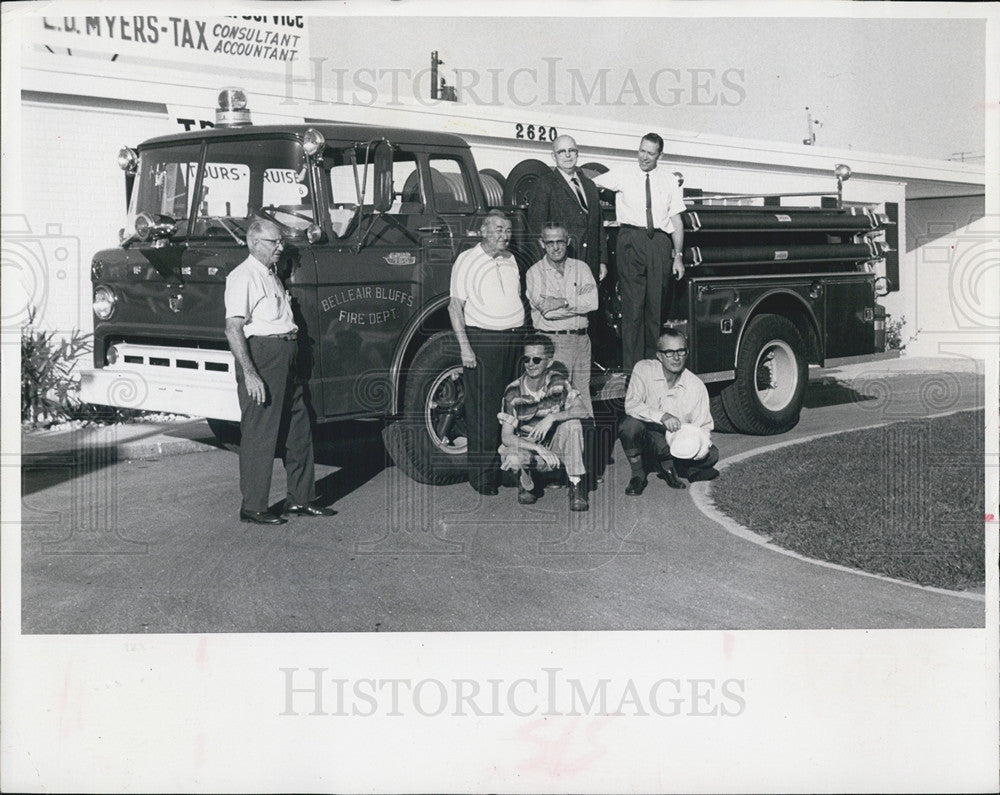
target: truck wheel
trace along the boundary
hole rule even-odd
[[[408,369],[403,405],[404,414],[402,421],[386,429],[384,440],[393,459],[403,472],[418,482],[439,485],[461,482],[467,478],[467,434],[464,411],[465,396],[463,370],[458,344],[452,332],[440,332],[429,339],[420,349]]]
[[[735,433],[736,429],[733,425],[726,412],[721,394],[710,396],[710,410],[714,425],[714,431],[725,433]]]
[[[552,168],[544,162],[536,159],[527,159],[517,164],[511,171],[507,177],[503,195],[505,205],[515,205],[521,207],[527,206],[535,183],[539,177],[550,172]]]
[[[750,321],[744,333],[736,364],[736,380],[722,391],[721,396],[725,412],[735,429],[748,434],[767,435],[785,432],[797,424],[807,380],[807,366],[804,343],[796,326],[786,318],[771,314],[762,314]]]
[[[239,447],[241,437],[240,424],[237,422],[208,418],[207,422],[211,431],[221,446],[232,451],[237,451]]]

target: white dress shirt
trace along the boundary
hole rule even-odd
[[[708,432],[714,428],[707,389],[702,381],[688,369],[683,370],[673,387],[668,387],[662,365],[656,359],[645,359],[636,363],[629,384],[625,400],[625,410],[627,415],[643,421],[659,423],[665,413],[671,414],[683,423],[694,425]]]
[[[274,272],[251,255],[227,276],[224,301],[226,317],[242,317],[247,320],[243,328],[246,337],[275,335],[292,333],[298,330],[293,318],[289,295],[283,285]]]
[[[594,178],[595,185],[616,192],[616,214],[618,223],[646,228],[646,175],[649,174],[653,227],[670,234],[675,229],[670,217],[686,211],[682,190],[678,185],[676,176],[661,164],[649,172],[644,172],[637,163],[613,167],[607,172]]]

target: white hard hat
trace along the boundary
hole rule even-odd
[[[684,424],[675,432],[666,434],[666,438],[670,448],[670,455],[677,459],[691,460],[704,456],[710,443],[705,432],[700,428],[691,424]]]

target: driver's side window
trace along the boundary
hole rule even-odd
[[[363,216],[374,212],[375,178],[375,168],[372,150],[367,151],[368,165],[365,169],[366,146],[362,145],[355,148],[353,161],[350,149],[335,151],[327,150],[323,160],[327,175],[331,226],[336,237],[344,237],[349,233],[357,216],[357,208],[361,206]],[[387,213],[393,215],[415,215],[424,211],[419,170],[415,154],[406,150],[394,149],[393,154],[393,202]]]

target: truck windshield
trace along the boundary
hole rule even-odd
[[[158,220],[165,219],[177,222],[179,229],[186,228],[186,222],[190,214],[194,181],[200,157],[200,144],[188,144],[142,151],[128,214],[128,228],[134,228],[136,216],[144,211]]]
[[[198,199],[193,196],[201,153],[199,143],[165,147],[141,151],[139,168],[130,208],[130,225],[140,212],[167,217],[177,224],[177,234],[192,237],[231,237],[233,231],[244,234],[250,218],[260,208],[269,208],[281,223],[294,228],[304,228],[314,221],[308,162],[300,144],[296,141],[271,139],[254,141],[222,141],[208,143]]]

